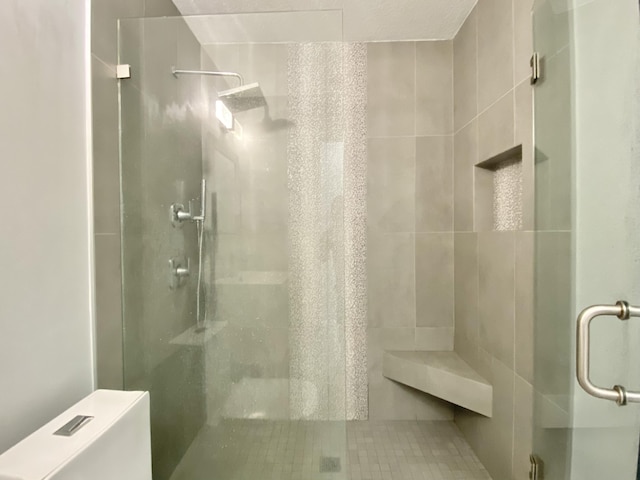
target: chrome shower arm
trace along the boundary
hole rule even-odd
[[[176,78],[180,75],[196,75],[209,76],[232,77],[237,78],[240,86],[244,86],[244,80],[241,74],[236,72],[214,71],[190,70],[182,70],[172,67],[172,73]]]

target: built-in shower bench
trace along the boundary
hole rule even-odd
[[[488,417],[492,417],[492,386],[470,366],[455,351],[386,351],[383,360],[383,375],[387,378],[406,385]]]

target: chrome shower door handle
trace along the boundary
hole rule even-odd
[[[616,385],[612,389],[595,386],[590,380],[589,370],[590,350],[590,322],[598,316],[614,316],[623,321],[633,317],[640,317],[640,307],[630,306],[626,301],[619,301],[614,305],[594,305],[583,310],[579,315],[577,321],[577,359],[576,372],[578,383],[587,393],[597,398],[614,401],[620,406],[624,406],[629,402],[640,403],[640,392],[628,392],[624,386]]]

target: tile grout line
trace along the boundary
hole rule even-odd
[[[480,117],[489,111],[493,107],[508,96],[515,89],[511,88],[503,94],[496,100],[487,107],[480,112],[473,118],[457,130],[453,135],[456,135],[466,128],[475,121],[478,121]]]

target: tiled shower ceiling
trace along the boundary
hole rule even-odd
[[[435,40],[447,40],[453,38],[478,0],[296,0],[173,0],[183,15],[205,15],[209,14],[290,11],[343,9],[344,13],[343,22],[344,40],[349,41]],[[282,30],[284,26],[273,24],[274,31]]]

